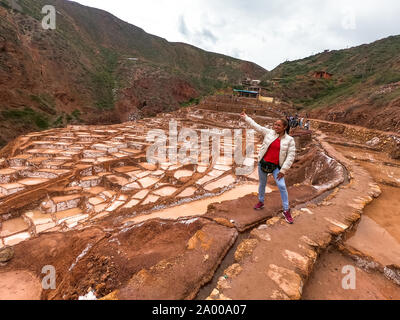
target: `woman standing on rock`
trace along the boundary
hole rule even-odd
[[[264,135],[264,140],[258,158],[258,170],[260,183],[259,188],[259,203],[253,208],[256,210],[260,210],[264,208],[265,191],[266,187],[268,174],[272,173],[280,192],[283,206],[283,215],[285,219],[291,225],[293,221],[289,204],[288,194],[284,177],[286,173],[290,168],[294,162],[296,151],[295,142],[293,138],[286,133],[288,123],[286,119],[282,119],[275,122],[272,130],[258,124],[243,111],[241,116],[252,128]]]

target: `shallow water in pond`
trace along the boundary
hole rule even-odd
[[[395,186],[400,186],[400,161],[389,158],[385,153],[366,150],[352,147],[339,146],[334,147],[349,158],[355,161],[368,172],[377,181],[382,192],[380,196],[371,203],[365,207],[364,211],[356,230],[346,241],[347,244],[362,252],[371,256],[383,265],[400,264],[400,224],[400,188]]]
[[[243,197],[254,192],[258,192],[258,184],[242,184],[226,192],[221,195],[200,200],[195,201],[188,203],[154,212],[150,214],[140,216],[126,220],[125,222],[132,222],[139,223],[148,220],[157,218],[168,219],[178,219],[182,217],[186,217],[202,215],[206,213],[209,204],[238,199]],[[267,186],[266,193],[273,192]]]

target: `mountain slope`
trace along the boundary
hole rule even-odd
[[[237,83],[243,77],[261,78],[266,70],[254,64],[218,54],[207,52],[189,45],[180,43],[171,43],[159,37],[148,34],[138,27],[129,24],[104,11],[83,6],[74,2],[63,0],[16,0],[23,10],[17,11],[10,8],[11,0],[0,0],[0,144],[4,144],[9,140],[25,132],[61,126],[71,123],[113,123],[143,116],[150,116],[162,111],[169,111],[190,100],[222,87]],[[57,30],[44,30],[41,26],[41,21],[44,16],[41,12],[42,6],[51,4],[55,6],[57,11]]]
[[[327,51],[304,59],[283,63],[264,77],[265,81],[278,78],[279,83],[274,86],[269,82],[271,93],[291,101],[301,110],[321,119],[332,120],[361,125],[373,128],[400,132],[400,36],[393,36],[368,44],[344,50]],[[334,75],[331,79],[316,79],[311,75],[316,71],[325,71]]]

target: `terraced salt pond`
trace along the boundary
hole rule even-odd
[[[116,290],[129,289],[120,298],[152,299],[167,298],[191,299],[199,286],[212,276],[229,249],[239,239],[235,251],[242,243],[238,234],[249,231],[263,221],[268,222],[247,235],[260,237],[261,253],[248,261],[257,263],[258,258],[267,259],[259,261],[260,268],[249,274],[259,276],[251,286],[254,292],[264,294],[265,298],[274,298],[276,283],[266,289],[261,283],[269,276],[274,281],[266,271],[271,263],[297,272],[296,258],[306,259],[304,236],[312,237],[321,230],[329,231],[327,221],[338,229],[347,227],[339,217],[337,209],[328,212],[332,203],[304,208],[306,213],[295,211],[296,224],[288,227],[279,217],[281,206],[280,194],[276,187],[267,188],[269,202],[264,210],[256,211],[252,209],[257,200],[258,186],[258,171],[256,166],[246,175],[239,175],[236,170],[243,164],[232,164],[226,155],[200,165],[177,163],[170,159],[161,160],[157,165],[146,163],[146,131],[155,128],[168,129],[168,119],[177,119],[179,125],[197,130],[206,126],[189,121],[191,115],[199,111],[185,109],[172,115],[167,115],[162,119],[150,119],[117,125],[110,127],[71,127],[27,136],[31,141],[16,149],[13,159],[3,159],[0,175],[0,199],[5,219],[0,231],[0,248],[9,245],[16,247],[15,256],[5,271],[30,270],[33,265],[39,272],[43,263],[57,265],[57,277],[64,279],[57,289],[59,293],[42,292],[42,299],[76,299],[92,288],[99,299]],[[305,203],[317,195],[316,186],[326,188],[327,183],[343,173],[334,170],[339,164],[323,156],[321,148],[309,137],[287,179],[292,203]],[[238,127],[244,125],[222,114],[214,114],[216,120]],[[251,167],[256,164],[256,155],[243,155],[244,163]],[[237,292],[245,298],[249,282],[247,278]],[[226,143],[222,146],[233,151],[234,143]],[[3,274],[3,278],[12,279],[11,274]],[[172,284],[178,283],[182,292]],[[307,139],[296,139],[298,144]],[[10,209],[9,203],[18,206]],[[168,287],[172,292],[163,292]],[[284,256],[282,252],[292,254]]]

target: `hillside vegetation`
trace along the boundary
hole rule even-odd
[[[139,28],[123,21],[104,11],[83,6],[75,2],[63,0],[16,0],[22,10],[14,10],[9,6],[13,3],[8,0],[0,0],[0,145],[27,131],[39,130],[66,125],[70,123],[112,123],[154,115],[163,111],[171,111],[186,103],[203,95],[211,94],[216,90],[236,83],[244,77],[260,78],[267,71],[257,65],[222,55],[208,52],[183,43],[171,43],[159,37],[151,35]],[[44,30],[40,24],[44,16],[41,12],[43,5],[54,5],[57,11],[56,30]]]
[[[373,43],[343,50],[328,51],[300,60],[283,63],[264,77],[264,82],[269,88],[271,93],[293,102],[298,110],[320,118],[362,125],[385,130],[400,131],[400,36],[392,36]],[[315,71],[325,71],[334,75],[331,79],[317,79],[312,76]],[[282,78],[275,86],[267,80]]]

